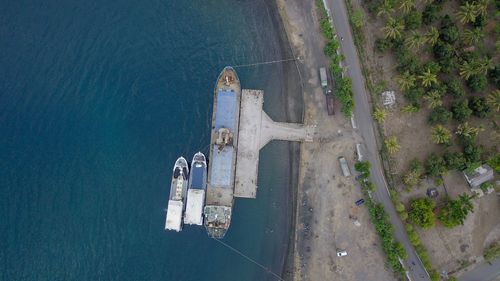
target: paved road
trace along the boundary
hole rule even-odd
[[[365,142],[366,150],[365,155],[367,160],[372,164],[371,179],[377,187],[376,193],[374,194],[375,200],[382,203],[390,217],[390,221],[394,226],[396,239],[402,243],[408,253],[408,258],[406,261],[408,272],[411,280],[416,281],[430,280],[428,275],[408,239],[403,225],[396,212],[389,195],[380,160],[373,126],[374,122],[371,114],[367,91],[365,87],[365,83],[350,27],[345,3],[341,0],[325,0],[330,11],[330,15],[338,35],[344,39],[340,41],[347,68],[348,76],[352,79],[355,104],[354,116],[359,131]]]
[[[489,281],[500,280],[500,259],[497,259],[490,264],[486,263],[479,265],[472,270],[465,273],[459,278],[459,281]]]

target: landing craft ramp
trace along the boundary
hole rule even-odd
[[[275,122],[263,111],[264,92],[260,90],[253,90],[243,89],[242,93],[240,111],[240,124],[239,128],[237,157],[234,196],[244,198],[256,198],[258,173],[259,151],[263,147],[269,142],[273,140],[296,141],[305,141],[309,142],[313,140],[314,127],[310,126],[305,126],[300,124]]]

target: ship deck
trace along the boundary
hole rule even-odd
[[[241,98],[240,113],[240,118],[236,167],[234,196],[245,198],[256,198],[258,173],[259,151],[263,147],[269,142],[273,140],[294,141],[302,141],[311,142],[313,139],[314,127],[310,126],[305,126],[301,124],[276,122],[271,119],[263,110],[264,96],[264,92],[260,90],[253,90],[243,89]]]

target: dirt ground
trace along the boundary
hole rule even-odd
[[[347,159],[353,173],[355,143],[361,139],[351,128],[350,122],[338,113],[333,117],[327,115],[325,97],[319,84],[318,68],[328,63],[322,52],[323,42],[314,12],[314,2],[297,0],[289,1],[279,0],[278,2],[288,35],[296,56],[303,58],[298,65],[302,76],[304,86],[305,124],[317,124],[315,142],[302,144],[301,154],[295,244],[295,265],[294,280],[394,280],[391,272],[385,268],[385,257],[378,245],[379,241],[365,207],[356,207],[354,202],[362,197],[362,193],[353,176],[346,178],[341,173],[338,157],[343,156]],[[336,257],[336,250],[346,250],[348,255],[344,257]],[[336,113],[340,108],[336,104]]]
[[[370,70],[371,78],[374,83],[385,80],[386,90],[394,90],[396,94],[396,105],[389,112],[383,127],[383,133],[387,136],[396,136],[401,147],[399,151],[393,155],[395,160],[390,169],[398,175],[403,175],[407,170],[411,159],[425,160],[431,152],[442,154],[445,148],[432,143],[430,135],[431,128],[427,121],[430,110],[424,107],[416,114],[401,113],[400,109],[407,104],[393,79],[397,75],[395,58],[389,54],[381,55],[375,51],[374,43],[377,38],[383,36],[380,30],[383,25],[382,21],[371,17],[366,9],[364,10],[365,16],[364,36],[365,40],[365,58],[361,59]],[[500,239],[500,203],[496,195],[489,195],[482,198],[474,199],[474,213],[469,216],[464,225],[453,229],[447,229],[439,225],[428,230],[419,230],[423,244],[429,251],[431,260],[438,271],[454,272],[462,268],[466,269],[472,267],[474,263],[482,260],[481,256],[485,246],[494,241]],[[462,193],[470,193],[470,189],[461,173],[451,172],[444,178],[449,197],[454,198]],[[410,192],[406,192],[401,184],[400,177],[396,176],[397,189],[401,192],[401,200],[406,204],[412,198],[424,196],[428,187],[435,187],[433,180],[425,181],[420,188],[415,188]],[[487,123],[484,130],[478,137],[480,144],[491,146],[491,140],[498,139],[498,133],[490,128],[495,124]],[[352,0],[355,9],[361,9],[360,0]],[[446,197],[441,195],[438,199],[438,205]],[[376,100],[380,93],[372,93]],[[478,120],[473,120],[471,124],[476,125]]]

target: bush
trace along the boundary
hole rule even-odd
[[[461,98],[463,97],[465,93],[464,89],[460,80],[456,79],[452,79],[446,83],[448,88],[448,93],[450,93],[453,97],[457,98]]]
[[[446,164],[442,157],[441,157],[434,153],[432,153],[425,163],[425,167],[426,173],[427,175],[436,177],[440,176],[446,172]]]
[[[408,232],[408,236],[410,243],[414,246],[420,245],[421,242],[419,237],[415,230],[411,230],[413,231]]]
[[[405,27],[409,30],[412,30],[420,28],[422,24],[422,13],[416,10],[411,10],[408,14],[404,16]]]
[[[489,77],[492,83],[498,88],[500,88],[500,65],[497,65],[494,69],[489,71]],[[500,26],[499,24],[498,26]]]
[[[432,124],[436,124],[440,123],[443,124],[449,121],[452,117],[452,113],[442,106],[440,106],[433,109],[429,117],[429,122]]]
[[[486,100],[484,97],[480,97],[474,96],[469,101],[469,106],[473,113],[476,117],[483,118],[487,116],[491,111],[491,109],[487,103],[486,104]]]
[[[410,221],[423,228],[428,228],[434,226],[435,222],[435,217],[433,211],[434,205],[435,207],[435,202],[428,198],[420,198],[411,201],[410,206],[409,217]]]
[[[419,87],[414,87],[404,92],[405,97],[414,105],[420,105],[424,92],[425,91],[421,88]]]
[[[370,174],[370,172],[371,164],[367,161],[357,161],[354,166],[356,171],[360,172],[363,177],[364,178],[368,178]]]
[[[456,102],[452,105],[452,109],[451,110],[453,114],[453,118],[458,121],[462,122],[469,118],[473,111],[469,108],[467,100],[462,100],[457,102]]]
[[[441,7],[438,5],[434,4],[430,4],[426,6],[422,14],[422,21],[424,25],[429,25],[433,22],[438,19],[439,15],[438,15],[441,10]]]
[[[456,25],[454,24],[449,15],[445,15],[442,20],[441,24],[440,35],[441,40],[450,44],[453,44],[459,39],[460,35],[459,31]]]
[[[496,172],[500,173],[500,154],[498,153],[497,153],[491,157],[488,161],[488,163]]]
[[[471,201],[472,197],[464,193],[465,194],[459,195],[457,199],[452,200],[448,200],[445,204],[445,206],[441,209],[439,213],[438,218],[444,226],[448,228],[452,228],[459,225],[463,225],[464,222],[468,214],[473,211],[473,206]]]
[[[382,248],[385,253],[387,257],[388,262],[391,266],[396,272],[403,273],[404,269],[400,263],[398,257],[404,259],[408,256],[404,248],[400,246],[400,244],[394,241],[394,229],[390,222],[389,223],[388,215],[385,211],[384,206],[378,203],[374,203],[371,199],[367,199],[366,205],[368,208],[371,220],[375,227],[375,228],[381,239]]]
[[[457,170],[461,171],[467,168],[466,163],[467,161],[463,153],[459,152],[446,152],[443,157],[445,161],[447,169],[450,170]]]
[[[486,76],[482,75],[472,75],[467,81],[467,86],[474,92],[478,92],[482,91],[486,88],[487,82]]]
[[[457,63],[455,53],[455,48],[450,44],[442,41],[438,41],[433,47],[433,52],[434,56],[437,60],[441,68],[444,73],[449,73],[456,69]]]
[[[492,261],[499,257],[500,257],[500,244],[498,243],[492,243],[489,247],[485,249],[484,254],[484,256],[485,260],[490,261]]]
[[[473,166],[477,166],[478,162],[479,164],[481,160],[481,155],[482,151],[480,147],[474,143],[473,142],[469,142],[465,144],[464,149],[464,155],[467,162],[466,161],[468,169],[469,168]]]
[[[382,53],[391,48],[392,46],[390,39],[382,38],[377,38],[375,42],[375,47],[378,52]]]

